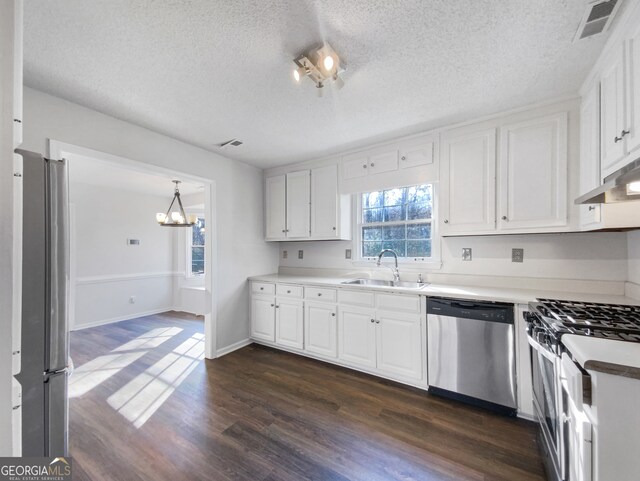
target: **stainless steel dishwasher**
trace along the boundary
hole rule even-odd
[[[428,383],[430,392],[486,408],[509,415],[516,415],[516,394],[514,322],[514,304],[441,298],[427,298]]]

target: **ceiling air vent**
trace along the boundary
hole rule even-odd
[[[597,0],[589,3],[580,23],[578,30],[574,39],[574,42],[582,39],[591,37],[602,33],[606,31],[610,25],[621,0],[609,0],[607,1]]]
[[[232,139],[218,145],[221,148],[225,148],[230,146],[237,147],[243,144],[244,143],[240,140],[236,139]]]

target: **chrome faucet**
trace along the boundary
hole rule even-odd
[[[376,266],[381,266],[381,260],[385,253],[390,253],[394,256],[395,262],[395,267],[391,268],[393,273],[394,282],[400,282],[400,276],[398,268],[398,256],[393,250],[389,249],[383,249],[378,255]]]

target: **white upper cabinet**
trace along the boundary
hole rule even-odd
[[[640,155],[640,23],[630,33],[628,38],[626,51],[627,55],[627,107],[627,118],[626,129],[629,133],[626,136],[626,147],[627,151],[633,154],[633,160]]]
[[[315,238],[320,238],[335,239],[340,237],[340,217],[337,170],[337,165],[334,164],[312,169],[311,174],[311,236]]]
[[[623,166],[627,161],[625,157],[625,115],[624,66],[625,62],[624,53],[624,43],[610,56],[601,73],[600,79],[601,87],[600,115],[601,129],[601,176],[605,177]]]
[[[23,3],[21,0],[14,2],[14,24],[13,47],[13,121],[14,125],[13,132],[13,147],[16,148],[22,144],[23,134],[23,32]]]
[[[286,173],[286,238],[305,238],[310,236],[310,205],[311,195],[310,172],[308,169],[303,171]]]
[[[601,181],[600,156],[600,117],[599,113],[600,95],[599,84],[595,84],[582,99],[580,117],[580,194],[583,194],[599,186]],[[580,206],[580,224],[583,228],[599,224],[602,206],[594,204]]]
[[[444,235],[464,232],[487,231],[495,229],[495,180],[496,158],[496,128],[464,134],[459,130],[446,133],[442,135],[441,170],[441,188],[440,203],[441,231]]]
[[[504,231],[546,228],[556,226],[563,226],[567,224],[568,183],[567,166],[567,113],[556,114],[506,125],[501,128],[501,135],[498,177],[498,230]]]
[[[343,179],[347,180],[354,179],[371,175],[394,171],[398,169],[398,151],[396,145],[385,147],[348,155],[343,158]]]
[[[435,158],[438,145],[437,136],[432,134],[424,136],[418,137],[401,142],[399,150],[399,165],[401,169],[433,164]]]
[[[277,240],[286,239],[286,175],[280,175],[267,178],[265,182],[265,208],[266,230],[266,236],[267,240]]]
[[[391,149],[385,148],[378,151],[373,151],[368,157],[368,171],[370,175],[379,174],[398,170],[398,152],[396,148]]]

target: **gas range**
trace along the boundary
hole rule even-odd
[[[530,312],[526,313],[525,318],[529,335],[539,343],[559,355],[561,336],[565,334],[580,335],[612,340],[632,342],[640,342],[640,306],[608,304],[548,299],[537,299],[537,302],[529,304]]]

